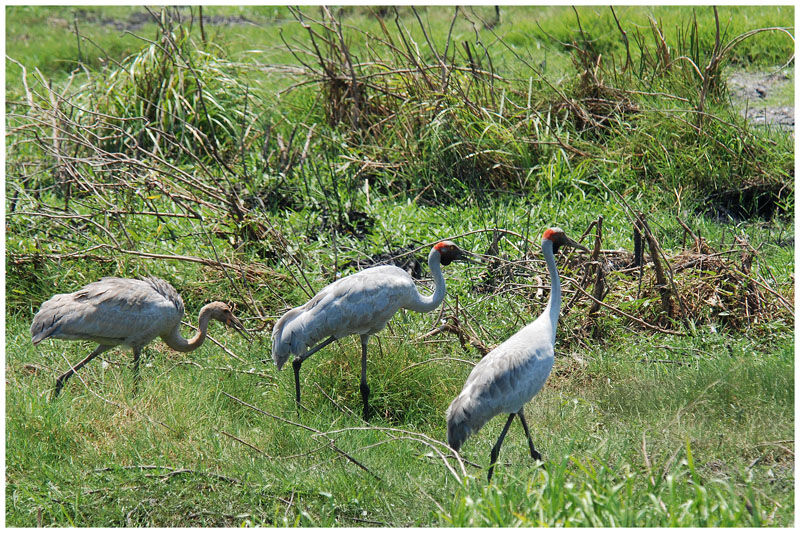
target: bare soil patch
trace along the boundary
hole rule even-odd
[[[99,24],[105,26],[110,26],[120,31],[136,31],[141,29],[145,24],[157,22],[150,13],[144,10],[131,13],[127,18],[116,18],[99,15],[93,12],[89,12],[84,10],[76,10],[78,20],[83,22]],[[239,14],[235,15],[203,15],[203,23],[206,25],[242,25],[247,24],[256,25],[255,21],[249,19],[242,15]],[[192,14],[188,7],[177,7],[182,16],[187,22],[192,21]],[[199,19],[195,16],[193,20],[199,24]]]
[[[775,125],[787,129],[794,129],[794,105],[777,105],[773,103],[780,93],[793,84],[793,78],[790,72],[785,70],[770,72],[755,72],[737,71],[731,74],[728,80],[728,86],[735,104],[740,110],[741,114],[756,124]]]

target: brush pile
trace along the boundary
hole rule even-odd
[[[634,251],[602,249],[602,216],[590,224],[582,238],[595,229],[594,246],[588,259],[584,254],[573,253],[559,260],[565,304],[561,315],[578,316],[578,331],[596,338],[603,336],[604,327],[612,316],[618,326],[683,335],[703,326],[744,331],[778,319],[790,325],[794,318],[793,300],[794,290],[790,283],[779,284],[771,271],[759,259],[759,251],[750,244],[743,233],[726,246],[713,246],[693,232],[682,220],[677,219],[692,244],[669,256],[662,250],[641,213],[634,220]],[[522,293],[530,300],[532,316],[545,303],[549,294],[549,282],[543,262],[529,251],[525,257],[513,261],[495,254],[474,290],[480,293]],[[519,278],[528,278],[526,284]]]

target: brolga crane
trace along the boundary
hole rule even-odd
[[[184,304],[178,292],[166,281],[153,277],[134,279],[106,277],[89,284],[75,292],[67,294],[58,294],[42,304],[31,325],[32,340],[35,345],[48,338],[71,340],[90,340],[99,344],[96,349],[57,378],[53,399],[57,397],[67,380],[76,372],[100,354],[118,345],[129,346],[133,352],[134,375],[138,380],[138,367],[142,348],[158,336],[171,348],[180,352],[190,352],[200,347],[204,343],[210,319],[220,321],[246,335],[245,327],[233,314],[228,305],[222,302],[213,302],[206,305],[200,310],[198,332],[190,339],[185,339],[180,332],[181,320],[184,314]]]
[[[323,288],[304,305],[289,310],[276,323],[273,329],[272,357],[279,371],[291,355],[295,355],[292,365],[294,370],[296,399],[298,409],[300,405],[300,391],[299,372],[303,361],[335,340],[353,334],[360,334],[362,351],[360,389],[363,405],[363,419],[369,419],[369,388],[366,377],[367,361],[367,345],[369,336],[382,330],[398,309],[405,308],[420,312],[428,312],[438,307],[445,297],[446,288],[440,265],[448,265],[454,261],[478,262],[473,254],[461,250],[452,241],[441,241],[433,246],[428,257],[428,262],[435,284],[435,292],[429,296],[424,296],[419,293],[411,276],[404,269],[391,265],[371,267],[340,279]]]
[[[554,255],[561,246],[569,246],[588,251],[585,247],[569,238],[561,228],[553,227],[543,233],[542,250],[551,279],[551,291],[548,304],[540,316],[483,357],[470,373],[462,390],[447,409],[447,437],[450,447],[457,451],[468,437],[479,430],[487,422],[500,413],[509,413],[507,421],[496,443],[491,451],[488,481],[492,478],[493,470],[503,441],[515,415],[519,418],[526,435],[531,455],[534,460],[541,460],[541,456],[534,446],[523,411],[524,405],[540,391],[550,373],[553,365],[556,328],[561,306],[561,288]]]

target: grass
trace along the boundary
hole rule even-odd
[[[360,519],[394,525],[728,525],[789,523],[792,516],[792,458],[785,443],[791,436],[794,386],[792,340],[787,335],[777,348],[759,353],[753,340],[710,339],[700,359],[686,346],[685,365],[640,361],[664,352],[661,343],[670,339],[651,339],[646,346],[561,354],[546,389],[527,408],[537,446],[547,457],[546,472],[533,465],[519,427],[512,426],[492,487],[484,487],[484,471],[468,465],[468,483],[460,487],[425,446],[385,432],[384,428],[422,433],[441,439],[445,431],[442,413],[469,369],[461,362],[430,363],[402,373],[397,370],[423,358],[453,353],[448,345],[423,355],[412,346],[404,350],[391,334],[381,335],[382,355],[371,357],[369,374],[378,418],[375,426],[364,430],[357,387],[357,343],[349,341],[312,359],[303,368],[303,399],[308,411],[295,415],[290,372],[264,377],[218,370],[212,367],[248,370],[256,359],[240,365],[206,346],[191,357],[192,365],[174,353],[150,354],[139,394],[132,395],[129,368],[91,364],[81,375],[92,389],[123,407],[110,406],[74,379],[57,404],[47,403],[46,393],[52,386],[53,372],[24,370],[25,363],[61,369],[60,347],[73,359],[81,352],[75,344],[34,349],[25,342],[25,323],[9,322],[9,342],[23,353],[8,352],[8,449],[7,521],[14,524],[137,525],[236,525],[241,524],[358,525]],[[258,413],[223,396],[225,392],[277,415],[322,431],[344,430],[335,444],[366,466],[369,474],[325,446],[325,439]],[[497,418],[465,445],[464,458],[484,466],[502,421]],[[226,344],[241,354],[249,352],[232,337]],[[265,452],[259,453],[226,435],[233,435]],[[127,361],[128,356],[111,352],[110,359]],[[151,498],[162,503],[156,506],[140,505]],[[182,468],[193,472],[163,477]],[[440,385],[429,390],[432,379]]]
[[[382,17],[364,5],[337,9],[347,49],[365,63],[357,78],[367,80],[378,63],[389,73],[366,92],[362,128],[351,127],[354,99],[314,62],[321,59],[345,73],[338,39],[321,57],[311,53],[309,34],[289,8],[203,7],[207,42],[202,43],[196,8],[170,11],[166,19],[184,40],[174,50],[153,21],[124,34],[107,21],[136,21],[138,7],[6,7],[7,55],[26,67],[31,106],[17,64],[7,61],[6,300],[6,524],[13,526],[672,526],[790,526],[794,521],[794,313],[780,302],[794,300],[793,135],[747,124],[736,112],[723,85],[705,96],[706,120],[697,121],[701,88],[686,60],[665,67],[650,21],[655,21],[672,53],[708,64],[715,38],[711,9],[621,7],[615,11],[629,33],[633,67],[623,72],[625,48],[610,9],[591,7],[571,8],[502,7],[500,22],[490,30],[491,5],[459,10],[451,35],[452,66],[468,66],[464,43],[502,82],[454,69],[447,88],[427,85],[399,44],[393,52],[380,39],[411,39],[436,79],[454,9],[418,8],[422,26],[408,7]],[[593,316],[584,297],[565,313],[559,325],[556,363],[544,390],[525,407],[544,466],[532,462],[519,425],[511,426],[491,486],[485,483],[488,455],[504,421],[495,418],[463,446],[464,473],[444,446],[445,410],[481,354],[451,333],[423,336],[453,316],[477,344],[496,346],[540,313],[546,302],[538,243],[542,228],[557,224],[576,238],[602,214],[603,250],[631,250],[635,212],[643,212],[667,258],[692,250],[678,217],[720,252],[726,272],[709,266],[674,273],[679,292],[694,307],[690,320],[664,316],[649,264],[641,288],[635,271],[608,270],[604,302],[681,335],[658,333],[605,308]],[[436,239],[455,238],[464,249],[488,254],[495,227],[507,231],[497,243],[496,266],[450,265],[444,270],[449,292],[441,315],[400,312],[370,344],[371,425],[360,419],[358,338],[343,338],[304,362],[301,376],[304,411],[294,409],[292,371],[277,372],[271,362],[269,330],[281,313],[370,256],[410,246],[419,262]],[[48,400],[58,374],[93,349],[89,342],[30,342],[29,324],[41,301],[106,275],[165,277],[181,291],[191,323],[202,305],[213,299],[231,302],[258,339],[251,345],[218,325],[210,331],[233,355],[211,343],[184,357],[156,341],[146,348],[138,390],[134,391],[129,351],[112,350],[80,371],[55,402]],[[785,62],[793,49],[785,33],[765,31],[741,42],[722,59],[721,69],[769,70]],[[792,26],[792,7],[719,9],[724,42],[755,28]],[[311,7],[303,15],[318,35],[335,35],[338,25]],[[576,254],[558,261],[563,278],[580,281],[588,262]],[[748,248],[734,240],[744,238],[755,247],[748,277],[721,278],[743,271]],[[155,82],[143,93],[133,82],[140,74]],[[142,121],[148,103],[157,102],[159,114]],[[726,296],[721,306],[696,287]],[[202,112],[199,97],[220,104]],[[585,68],[603,56],[595,77]],[[300,72],[299,57],[318,70]],[[64,144],[53,146],[54,122]],[[74,22],[83,36],[79,57]],[[253,23],[215,24],[244,17]],[[131,68],[129,79],[114,64]]]

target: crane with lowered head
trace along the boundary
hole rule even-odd
[[[523,411],[524,405],[540,391],[551,371],[554,360],[554,346],[561,303],[561,288],[554,255],[562,245],[588,251],[585,247],[569,238],[562,229],[553,226],[543,233],[542,250],[551,279],[551,291],[548,303],[541,316],[523,328],[483,357],[470,373],[461,392],[452,402],[446,411],[448,444],[457,452],[468,437],[477,431],[492,418],[501,413],[509,413],[507,421],[491,451],[488,478],[490,482],[500,448],[515,415],[519,418],[526,435],[532,459],[541,460],[541,456],[534,446]]]
[[[169,347],[180,352],[189,352],[201,347],[206,337],[209,320],[217,320],[247,336],[246,330],[227,304],[220,302],[209,303],[200,310],[198,332],[190,339],[185,339],[180,332],[181,320],[184,314],[184,304],[178,292],[166,281],[153,277],[138,279],[105,277],[72,293],[55,295],[44,303],[36,314],[31,325],[31,334],[34,345],[48,338],[71,340],[90,340],[99,344],[96,349],[57,378],[53,398],[57,397],[67,380],[77,371],[97,356],[117,345],[129,346],[133,351],[134,374],[137,379],[141,349],[159,335]]]

